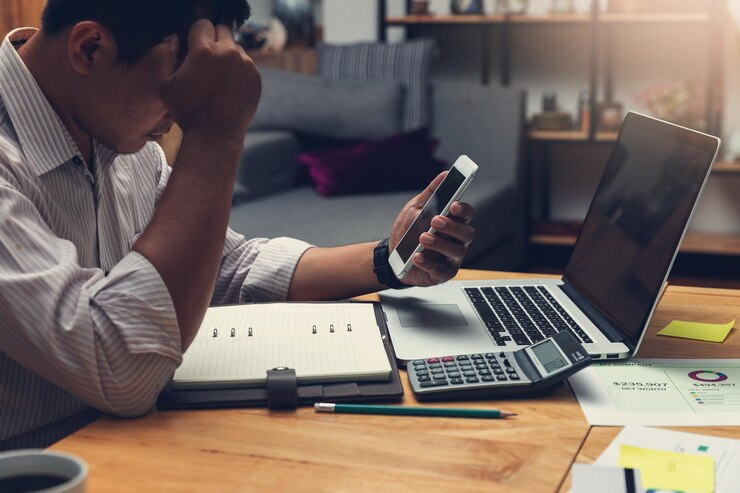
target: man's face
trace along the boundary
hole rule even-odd
[[[98,72],[90,82],[88,117],[84,123],[87,132],[102,143],[120,153],[133,153],[139,151],[149,141],[159,141],[170,129],[173,123],[161,101],[155,80],[152,63],[152,57],[149,52],[130,65],[119,62],[111,64]]]

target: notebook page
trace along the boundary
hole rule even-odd
[[[300,383],[388,379],[391,369],[376,320],[373,305],[360,303],[271,303],[208,308],[200,329],[173,378],[175,387],[204,387],[255,384],[263,384],[266,380],[266,370],[281,366],[295,369]]]

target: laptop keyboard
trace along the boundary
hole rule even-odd
[[[514,287],[488,287],[478,288],[472,287],[464,288],[465,293],[481,317],[487,329],[498,346],[505,346],[511,341],[518,345],[531,345],[564,330],[568,330],[583,343],[594,342],[556,300],[544,286]]]

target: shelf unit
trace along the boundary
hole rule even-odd
[[[575,28],[588,30],[590,50],[589,63],[590,124],[588,130],[548,131],[532,130],[526,133],[530,178],[537,165],[540,179],[538,220],[550,222],[550,158],[552,146],[570,144],[600,146],[610,146],[616,141],[617,133],[598,131],[598,102],[610,103],[614,100],[614,73],[612,65],[615,31],[625,26],[695,25],[705,27],[708,39],[707,68],[707,133],[721,135],[723,81],[722,54],[726,10],[724,0],[707,0],[705,11],[694,13],[638,13],[632,14],[601,12],[599,0],[592,0],[589,13],[537,15],[452,15],[438,16],[424,15],[386,16],[386,0],[378,0],[379,24],[378,40],[385,41],[387,28],[391,26],[404,27],[409,38],[421,27],[460,28],[475,30],[478,34],[480,58],[480,81],[485,85],[491,82],[490,51],[495,48],[500,50],[500,83],[506,87],[512,82],[511,59],[512,31],[519,26],[552,26],[556,28]],[[685,240],[681,252],[727,255],[740,255],[740,236],[691,234]],[[532,244],[569,246],[575,242],[575,236],[542,235],[532,234],[530,238]],[[712,173],[726,175],[740,175],[740,163],[716,163]],[[500,33],[500,45],[493,47],[493,32]],[[539,162],[535,162],[534,156],[540,156]],[[599,99],[599,88],[604,97]],[[411,3],[407,0],[407,13]],[[530,183],[530,190],[534,190],[534,184]]]
[[[698,233],[688,233],[681,244],[680,253],[703,254],[731,256],[740,256],[740,237],[728,234]],[[571,247],[575,244],[577,235],[573,234],[553,234],[535,233],[530,236],[530,243],[534,245],[546,246]]]
[[[720,100],[723,73],[721,57],[725,14],[724,0],[707,0],[707,11],[694,13],[621,13],[601,12],[599,0],[592,0],[590,12],[586,13],[535,15],[500,14],[492,15],[411,15],[386,17],[386,0],[378,0],[378,40],[385,41],[388,27],[405,27],[408,37],[412,37],[417,28],[425,26],[438,26],[463,27],[476,30],[479,34],[480,52],[480,80],[485,85],[491,83],[490,58],[494,30],[501,30],[500,54],[500,84],[507,86],[511,84],[511,54],[512,28],[528,25],[579,26],[589,30],[590,64],[589,71],[590,75],[589,86],[591,106],[591,120],[588,142],[602,141],[597,130],[599,75],[599,56],[602,49],[606,53],[603,70],[603,102],[613,102],[613,76],[612,61],[614,30],[626,25],[666,25],[689,24],[706,26],[709,39],[708,47],[707,108],[708,133],[719,135],[721,131],[722,110]],[[543,139],[554,141],[561,140],[568,141],[579,140],[565,136],[561,138]],[[411,2],[407,0],[407,12]]]

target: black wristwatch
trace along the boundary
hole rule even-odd
[[[412,287],[401,282],[394,273],[393,270],[388,261],[389,255],[389,237],[383,240],[375,247],[373,255],[373,270],[379,282],[388,287],[394,289],[404,289]]]

